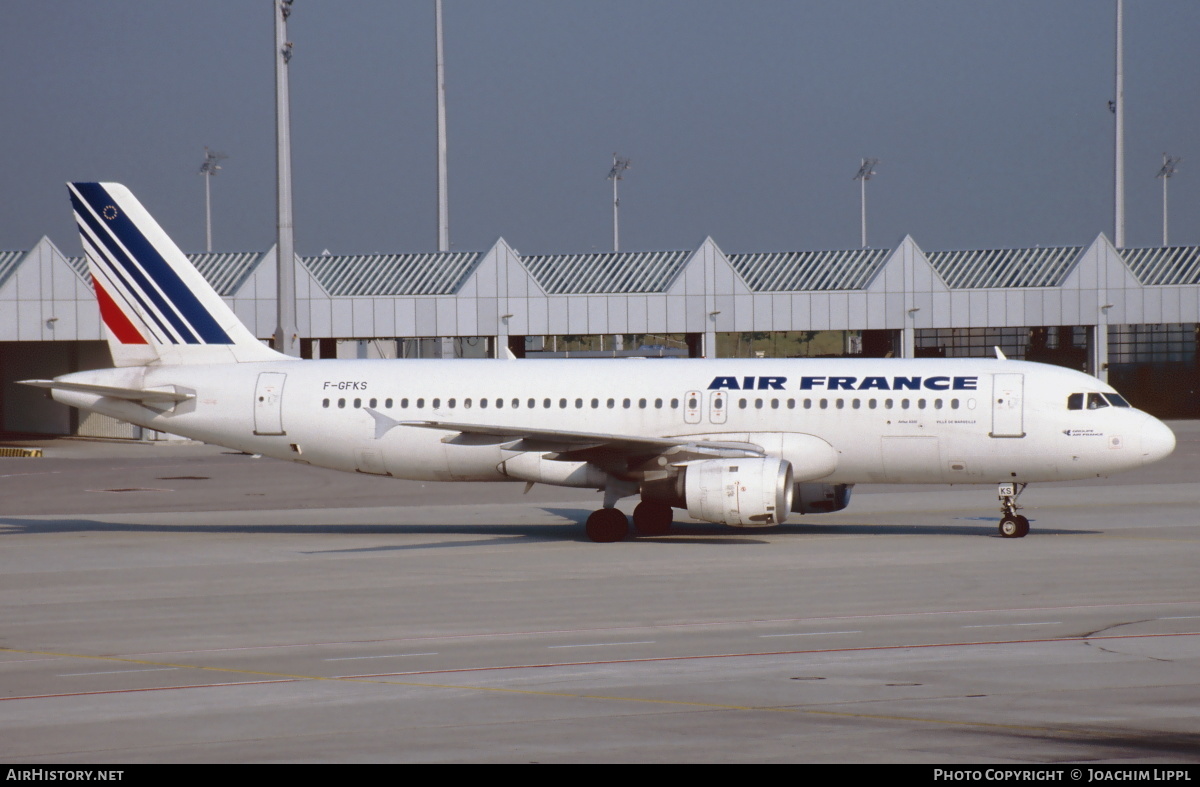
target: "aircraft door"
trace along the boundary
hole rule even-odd
[[[286,373],[272,372],[259,373],[255,391],[254,414],[254,433],[258,435],[286,435],[282,425],[282,394],[286,377]]]
[[[726,423],[728,402],[726,391],[714,391],[710,394],[709,403],[709,421],[715,424],[722,424]]]
[[[991,437],[1024,437],[1023,418],[1023,374],[1002,373],[992,375],[993,379],[992,401],[993,419]]]
[[[700,423],[702,414],[702,397],[700,391],[687,391],[684,397],[684,415],[685,423],[690,424],[696,424]]]

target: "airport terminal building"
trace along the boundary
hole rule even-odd
[[[489,251],[296,257],[297,320],[304,357],[504,357],[506,348],[519,358],[588,356],[778,357],[845,355],[916,357],[993,356],[997,345],[1007,357],[1053,363],[1085,370],[1113,384],[1136,405],[1161,417],[1200,417],[1200,246],[1117,249],[1101,234],[1088,246],[924,252],[910,236],[891,249],[726,253],[710,238],[693,250],[523,255],[500,239]],[[46,237],[29,250],[0,252],[0,431],[149,439],[139,429],[99,415],[81,414],[46,399],[44,392],[14,382],[111,365],[85,259],[64,254]],[[276,328],[275,256],[275,251],[194,254],[189,257],[252,331],[267,341]]]

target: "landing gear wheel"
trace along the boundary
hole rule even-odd
[[[1021,482],[1005,482],[998,485],[998,495],[1001,503],[1002,515],[999,526],[999,532],[1002,537],[1009,538],[1023,538],[1029,533],[1029,521],[1025,516],[1015,513],[1018,509],[1017,500],[1028,484]]]
[[[587,535],[592,541],[600,543],[609,543],[624,540],[628,533],[628,521],[625,515],[616,508],[595,510],[588,518],[585,527]]]
[[[633,515],[634,526],[640,536],[657,536],[666,535],[670,530],[674,516],[672,507],[663,503],[643,501],[636,506]]]
[[[999,528],[1000,535],[1006,538],[1021,538],[1027,535],[1029,530],[1029,522],[1027,518],[1022,515],[1007,515],[1000,521]]]

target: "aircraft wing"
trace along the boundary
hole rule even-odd
[[[376,438],[381,437],[392,425],[438,430],[448,432],[445,442],[479,442],[488,438],[509,450],[558,454],[561,459],[587,460],[598,455],[636,457],[667,455],[673,463],[698,458],[730,458],[766,455],[764,448],[754,443],[698,440],[690,437],[653,437],[522,427],[435,421],[396,421],[369,410],[377,422]]]
[[[63,390],[146,403],[175,403],[192,399],[196,396],[190,393],[180,393],[173,390],[157,389],[139,389],[93,384],[75,383],[50,380],[25,380],[18,383],[42,388]]]

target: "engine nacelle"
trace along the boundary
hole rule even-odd
[[[839,484],[795,483],[791,507],[791,511],[802,514],[810,514],[827,513],[844,509],[849,505],[853,484]]]
[[[791,463],[777,457],[760,458],[714,459],[688,463],[684,468],[683,489],[689,516],[700,520],[741,527],[767,527],[783,523],[791,510],[794,484]]]

